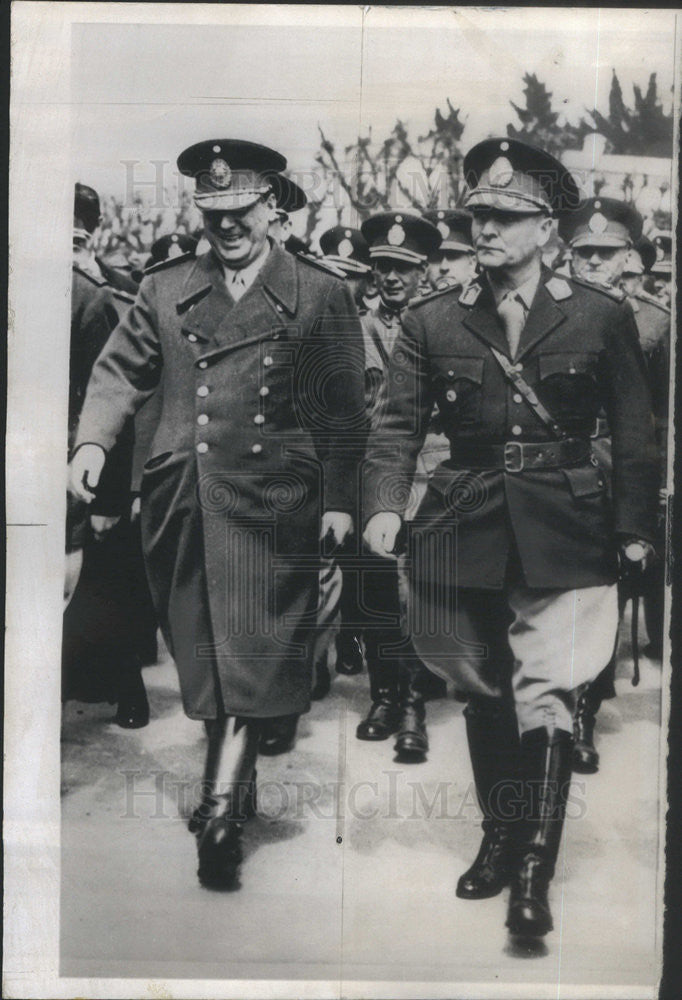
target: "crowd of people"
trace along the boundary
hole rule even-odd
[[[208,140],[181,152],[177,168],[196,185],[181,212],[184,222],[152,243],[140,222],[137,255],[100,257],[102,208],[97,192],[79,183],[75,190],[69,427],[70,468],[63,657],[63,697],[116,701],[119,726],[144,726],[150,720],[141,667],[155,660],[157,626],[178,669],[183,708],[206,726],[205,793],[189,824],[197,839],[199,881],[210,888],[230,888],[240,867],[242,830],[255,810],[258,755],[286,753],[295,743],[298,717],[329,692],[333,672],[370,675],[370,703],[355,732],[358,740],[394,740],[398,759],[415,764],[428,755],[427,702],[453,688],[464,709],[471,764],[484,825],[480,851],[456,887],[461,899],[490,898],[510,886],[507,925],[513,935],[542,938],[553,926],[549,897],[572,772],[599,769],[594,725],[602,698],[614,697],[617,632],[626,593],[643,594],[649,656],[662,657],[664,522],[670,335],[671,233],[648,232],[635,207],[605,192],[584,201],[570,172],[548,152],[502,137],[478,143],[465,157],[466,193],[458,209],[380,212],[355,226],[339,224],[320,235],[318,255],[290,234],[289,216],[306,205],[306,195],[286,174],[286,158],[263,145],[230,139]]]

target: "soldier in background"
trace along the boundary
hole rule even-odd
[[[608,288],[617,289],[625,282],[630,290],[628,301],[634,313],[640,345],[645,358],[656,426],[656,436],[660,458],[661,488],[665,486],[670,324],[669,313],[662,304],[634,285],[645,273],[644,260],[651,265],[652,245],[642,238],[643,220],[634,207],[619,199],[600,197],[587,200],[578,211],[560,222],[560,233],[571,247],[573,272],[577,277]],[[581,773],[595,773],[599,766],[599,755],[594,744],[595,721],[602,701],[616,697],[615,678],[617,651],[615,647],[609,664],[596,679],[583,690],[577,704],[575,723],[574,768]],[[659,528],[656,539],[659,558],[647,567],[641,581],[649,646],[646,652],[660,658],[662,652],[664,577],[662,519],[659,515]],[[593,448],[607,476],[612,474],[612,454],[611,433],[604,413],[598,417],[593,439]],[[621,609],[625,599],[621,594]]]
[[[654,293],[668,309],[671,305],[672,243],[672,235],[670,231],[661,231],[650,235],[656,254],[656,259],[651,268],[652,288],[646,290]]]
[[[153,615],[149,621],[150,604],[139,550],[131,523],[130,480],[134,442],[132,424],[128,424],[108,458],[95,499],[90,507],[70,494],[67,499],[67,602],[64,615],[62,655],[63,699],[75,698],[88,701],[117,701],[116,723],[125,728],[139,728],[149,721],[149,707],[140,670],[143,663],[155,658],[156,627]],[[131,297],[105,282],[93,250],[93,237],[101,220],[98,193],[83,184],[76,184],[74,204],[74,249],[69,398],[69,451],[73,444],[92,366],[123,311],[132,303]]]
[[[440,289],[450,286],[461,289],[476,276],[476,260],[471,238],[471,214],[462,210],[435,210],[425,212],[423,217],[435,225],[442,237],[441,245],[429,257],[426,269],[426,274],[430,290]]]
[[[366,552],[361,570],[356,576],[359,589],[358,607],[363,609],[364,622],[362,626],[370,685],[371,705],[368,715],[357,725],[356,736],[362,740],[384,740],[397,733],[395,750],[403,759],[422,760],[428,749],[423,693],[418,684],[423,665],[415,654],[402,623],[398,566]],[[386,374],[401,327],[401,318],[410,300],[417,295],[419,283],[425,273],[428,257],[437,251],[441,241],[439,230],[426,219],[404,212],[384,212],[363,221],[361,231],[368,244],[380,301],[378,307],[361,316],[365,341],[365,392],[370,431],[380,428]]]

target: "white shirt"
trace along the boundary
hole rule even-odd
[[[229,268],[223,263],[224,275],[227,288],[234,300],[238,301],[252,285],[263,266],[270,251],[270,243],[266,240],[263,250],[257,258],[243,268],[235,270]]]

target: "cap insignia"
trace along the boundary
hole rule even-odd
[[[443,239],[447,239],[450,233],[449,228],[447,224],[443,222],[439,222],[437,227]]]
[[[353,246],[351,240],[346,238],[346,239],[341,240],[338,246],[338,255],[344,258],[349,258],[352,254],[353,250]]]
[[[512,182],[514,170],[511,164],[506,157],[499,157],[494,161],[489,170],[489,175],[490,183],[495,187],[506,187]]]
[[[392,246],[401,246],[405,241],[406,234],[402,226],[398,224],[394,224],[387,233],[387,243]]]
[[[225,188],[229,187],[231,180],[231,171],[226,161],[221,158],[217,158],[212,161],[210,168],[209,175],[212,182],[216,187]]]
[[[181,256],[185,256],[181,248],[178,243],[174,243],[169,246],[167,257],[170,259]]]
[[[663,247],[659,244],[656,248],[656,261],[661,261],[665,258],[665,253]]]
[[[600,235],[604,233],[608,226],[608,221],[604,215],[599,212],[595,212],[591,217],[588,223],[588,227],[591,232],[595,234]]]

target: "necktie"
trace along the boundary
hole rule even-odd
[[[526,313],[525,305],[519,295],[514,292],[508,292],[499,303],[497,309],[504,326],[509,346],[511,359],[515,358],[521,334],[525,325]]]
[[[232,272],[231,280],[229,284],[229,290],[234,300],[237,301],[243,296],[246,290],[246,287],[244,279],[242,275],[239,271]]]

